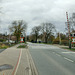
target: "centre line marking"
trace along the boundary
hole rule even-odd
[[[53,53],[55,53],[54,51]]]
[[[57,54],[55,55],[59,56],[61,55]]]
[[[75,62],[73,61],[72,60],[65,57],[63,58],[71,62]]]
[[[22,54],[22,50],[21,48],[18,60],[14,70],[12,74],[12,75],[16,75],[20,62]]]

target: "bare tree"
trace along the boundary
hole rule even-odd
[[[20,37],[20,36],[24,30],[25,32],[27,28],[27,23],[22,20],[17,20],[19,21],[13,21],[11,27],[10,25],[9,30],[16,36],[17,40],[17,43],[19,41]]]
[[[44,34],[45,39],[45,43],[49,42],[48,41],[48,37],[49,39],[51,35],[52,35],[54,30],[55,30],[55,26],[51,23],[42,23],[41,29],[43,36]]]
[[[35,35],[36,39],[36,43],[37,41],[37,37],[38,39],[39,32],[41,28],[41,26],[36,26],[32,28],[32,32],[31,33]]]

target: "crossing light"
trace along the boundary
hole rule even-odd
[[[75,33],[71,33],[70,35],[71,37],[75,37]]]

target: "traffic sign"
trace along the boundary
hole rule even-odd
[[[71,37],[75,37],[75,33],[71,33],[71,35],[70,33]]]
[[[72,38],[72,45],[74,43],[75,45],[75,38],[73,36]]]
[[[20,37],[20,41],[21,43],[24,42],[24,37]]]

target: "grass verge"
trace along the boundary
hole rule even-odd
[[[7,45],[3,44],[1,46],[0,44],[0,49],[7,49],[9,47]]]
[[[75,48],[71,48],[71,49],[64,47],[61,48],[66,49],[67,49],[71,51],[75,51]]]
[[[27,48],[27,45],[20,45],[16,48]]]

